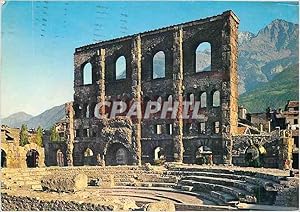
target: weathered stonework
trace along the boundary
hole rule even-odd
[[[55,175],[49,175],[42,178],[41,183],[42,189],[48,191],[65,192],[74,192],[82,190],[86,188],[88,184],[88,179],[87,175],[83,174],[74,174],[70,174],[57,176]]]
[[[24,146],[19,146],[19,137],[20,129],[15,129],[7,127],[1,127],[1,168],[15,168],[38,167],[43,167],[45,166],[44,162],[45,158],[44,149],[31,141],[31,138],[29,137],[29,143]]]
[[[245,135],[237,135],[233,136],[233,146],[232,150],[233,160],[233,164],[239,166],[248,166],[246,159],[246,155],[247,149],[253,146],[257,148],[262,147],[264,148],[266,152],[260,156],[263,156],[260,158],[261,166],[266,167],[272,168],[287,169],[291,169],[292,167],[293,137],[292,139],[291,131],[287,130],[277,130],[270,133],[259,134]]]
[[[141,162],[154,162],[154,151],[158,146],[163,150],[166,161],[193,163],[195,151],[201,146],[208,146],[212,151],[214,163],[231,163],[232,135],[236,132],[238,112],[237,103],[237,32],[239,21],[232,11],[227,11],[220,15],[134,35],[80,47],[75,50],[74,59],[74,110],[75,114],[74,123],[74,131],[76,131],[73,154],[74,165],[84,165],[84,152],[89,148],[93,154],[90,159],[89,165],[96,165],[96,159],[99,154],[105,161],[107,165],[117,165],[116,153],[122,148],[122,154],[126,155],[126,164],[141,164]],[[174,101],[179,101],[179,109],[175,119],[159,119],[153,118],[145,120],[137,119],[131,120],[129,125],[118,129],[114,129],[114,121],[100,120],[94,117],[94,109],[96,104],[101,102],[119,100],[127,102],[133,100],[137,102],[148,100],[156,100],[159,96],[165,101],[171,94]],[[191,94],[195,94],[195,100],[199,101],[199,97],[202,92],[207,92],[207,106],[200,111],[204,118],[195,120],[182,120],[182,102]],[[195,49],[203,42],[210,42],[212,51],[211,72],[195,72]],[[159,51],[163,51],[165,55],[165,78],[152,79],[153,67],[153,56]],[[116,60],[123,55],[126,59],[126,79],[116,80]],[[84,66],[88,63],[92,64],[92,84],[84,85],[83,72]],[[183,132],[185,125],[197,126],[205,120],[206,133],[202,134],[196,131]],[[213,106],[213,95],[215,91],[220,91],[220,106]],[[157,124],[161,125],[163,133],[158,135],[154,133],[154,128]],[[171,135],[166,133],[166,124],[172,124],[173,131]],[[214,125],[218,121],[220,132],[214,133]],[[99,112],[105,114],[105,107]]]

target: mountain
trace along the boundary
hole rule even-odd
[[[8,117],[1,120],[1,124],[7,125],[10,126],[19,126],[21,122],[22,123],[23,123],[31,119],[33,116],[24,112],[17,112],[19,113],[15,113],[9,116]]]
[[[256,35],[251,32],[239,32],[238,37],[239,47],[238,64],[239,86],[239,93],[242,94],[248,91],[250,91],[263,84],[270,81],[278,74],[291,65],[298,63],[299,35],[299,25],[285,21],[285,20],[276,19],[260,30]],[[205,71],[210,69],[211,54],[209,49],[199,50],[197,48],[196,57],[197,59],[196,64],[197,70],[201,70]],[[160,60],[154,61],[154,66],[156,70],[155,75],[159,76],[163,76],[163,64]]]
[[[63,105],[57,106],[54,107],[32,118],[26,122],[24,123],[27,124],[28,128],[35,128],[39,126],[40,126],[45,129],[50,129],[52,125],[65,117],[65,108],[64,103]]]
[[[262,29],[255,35],[249,32],[239,32],[239,55],[238,60],[239,82],[239,90],[240,94],[252,90],[261,85],[272,80],[275,76],[286,68],[298,62],[299,34],[299,25],[282,20],[276,19]]]
[[[26,124],[29,128],[36,128],[40,126],[45,129],[50,129],[52,125],[65,117],[65,109],[64,105],[59,105],[61,106],[56,106],[48,110],[47,110],[40,114],[36,116],[31,116],[27,114],[28,115],[26,120],[18,118],[18,114],[25,114],[27,113],[22,112],[14,114],[2,120],[2,124],[5,124],[11,127],[13,127],[20,128],[22,124]]]
[[[285,69],[280,73],[276,75],[273,79],[266,83],[252,90],[241,95],[239,99],[239,105],[242,105],[246,107],[248,111],[253,112],[264,112],[269,105],[272,108],[281,108],[283,109],[288,100],[298,100],[299,92],[299,83],[298,81],[299,77],[298,64],[289,67]]]

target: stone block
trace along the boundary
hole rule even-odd
[[[145,205],[144,207],[146,211],[175,211],[175,204],[170,201],[158,201],[160,202],[156,202],[150,203]]]
[[[74,192],[82,190],[86,188],[87,187],[88,179],[87,175],[83,174],[69,174],[67,175],[59,176],[55,175],[51,175],[44,177],[41,181],[41,185],[43,189],[43,190],[61,192]]]

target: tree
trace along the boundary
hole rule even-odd
[[[55,126],[52,126],[50,130],[50,141],[55,142],[59,141],[59,136],[56,130]]]
[[[42,146],[43,144],[43,131],[41,127],[39,126],[38,126],[36,135],[35,140],[35,142],[38,146]]]
[[[27,125],[23,124],[22,123],[20,134],[20,138],[19,145],[22,146],[26,146],[24,145],[29,144],[28,133]]]

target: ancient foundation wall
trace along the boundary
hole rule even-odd
[[[47,201],[45,200],[41,200],[34,198],[18,196],[13,196],[5,194],[1,194],[1,210],[4,211],[112,211],[114,207],[110,205],[103,205],[88,203],[81,203],[73,201],[55,200],[51,200]]]

